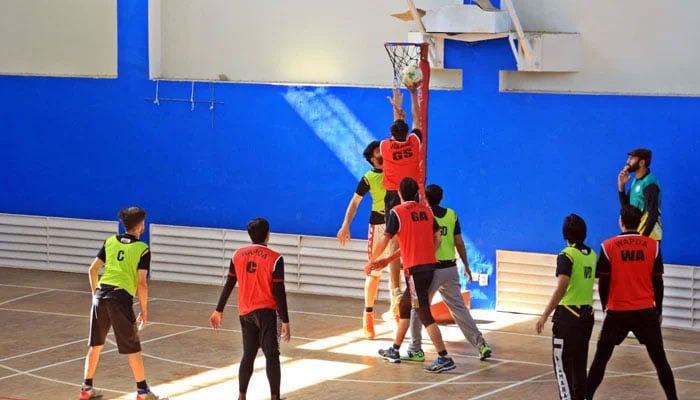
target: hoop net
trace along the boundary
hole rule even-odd
[[[423,139],[422,142],[421,158],[419,166],[419,184],[421,197],[425,203],[424,191],[427,172],[428,123],[428,110],[430,71],[430,66],[428,61],[429,49],[429,43],[424,43],[391,42],[383,44],[391,62],[393,70],[393,86],[397,88],[401,87],[402,79],[401,72],[408,64],[417,64],[420,68],[423,76],[423,80],[418,89],[418,95],[420,120],[419,124]]]

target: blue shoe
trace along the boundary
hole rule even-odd
[[[440,373],[446,371],[452,370],[456,368],[456,365],[451,357],[447,356],[443,357],[439,357],[430,365],[424,367],[424,371],[430,373]]]
[[[399,351],[392,346],[386,350],[382,349],[378,350],[379,355],[386,360],[392,363],[400,363],[400,356]]]

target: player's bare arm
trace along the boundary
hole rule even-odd
[[[351,239],[351,233],[349,228],[356,214],[359,205],[362,199],[362,197],[355,193],[351,199],[347,207],[345,214],[344,220],[337,234],[337,238],[340,244],[344,246],[347,240]]]
[[[139,315],[137,317],[137,321],[142,329],[147,324],[148,307],[148,279],[147,275],[148,271],[145,269],[138,270],[137,293],[139,299],[140,311]]]
[[[570,278],[569,276],[563,274],[559,274],[557,278],[557,285],[551,297],[549,302],[546,307],[541,316],[538,320],[536,324],[536,331],[539,335],[543,330],[546,322],[549,316],[552,312],[557,306],[561,300],[568,286]]]
[[[89,268],[89,280],[92,294],[94,295],[96,290],[99,279],[98,274],[99,269],[104,266],[104,262],[100,259],[96,257],[91,264]]]

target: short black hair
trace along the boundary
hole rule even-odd
[[[144,209],[134,206],[121,209],[118,213],[118,217],[124,226],[126,231],[130,231],[144,221],[146,217],[146,213]]]
[[[374,155],[374,150],[380,146],[380,142],[375,140],[375,141],[370,142],[364,150],[363,152],[363,156],[364,156],[367,162],[374,166],[374,165],[371,160],[371,159]]]
[[[400,183],[399,187],[399,191],[403,200],[406,201],[418,200],[417,195],[418,197],[418,185],[416,181],[409,177],[405,177]]]
[[[425,189],[425,193],[427,201],[430,206],[435,206],[439,205],[443,198],[443,190],[439,185],[435,184],[429,184]]]
[[[628,152],[628,156],[633,156],[645,161],[645,165],[647,168],[650,166],[652,159],[652,152],[650,149],[644,148],[638,148]]]
[[[642,211],[637,208],[630,205],[626,205],[621,208],[620,214],[620,218],[624,227],[628,229],[635,229],[635,230],[639,227],[642,217]]]
[[[582,244],[586,238],[587,232],[587,227],[585,222],[582,217],[573,213],[565,217],[562,227],[563,236],[566,241],[572,244]]]
[[[401,141],[405,140],[408,134],[409,128],[405,121],[401,119],[397,119],[391,126],[390,131],[392,136],[396,139]]]
[[[264,244],[270,230],[269,226],[269,222],[264,218],[255,218],[247,223],[247,231],[252,242],[256,244]]]

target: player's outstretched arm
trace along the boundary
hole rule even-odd
[[[412,127],[414,129],[419,129],[421,126],[421,119],[419,107],[419,103],[417,91],[417,87],[410,87],[409,89],[411,100]]]
[[[355,193],[349,203],[346,210],[343,222],[337,234],[337,239],[343,247],[347,241],[347,240],[351,239],[351,233],[349,228],[356,214],[359,204],[363,198],[356,193]]]
[[[395,121],[400,119],[405,120],[406,115],[402,108],[403,99],[403,95],[399,88],[394,87],[392,90],[393,97],[387,97],[389,101],[393,107],[393,120]]]

